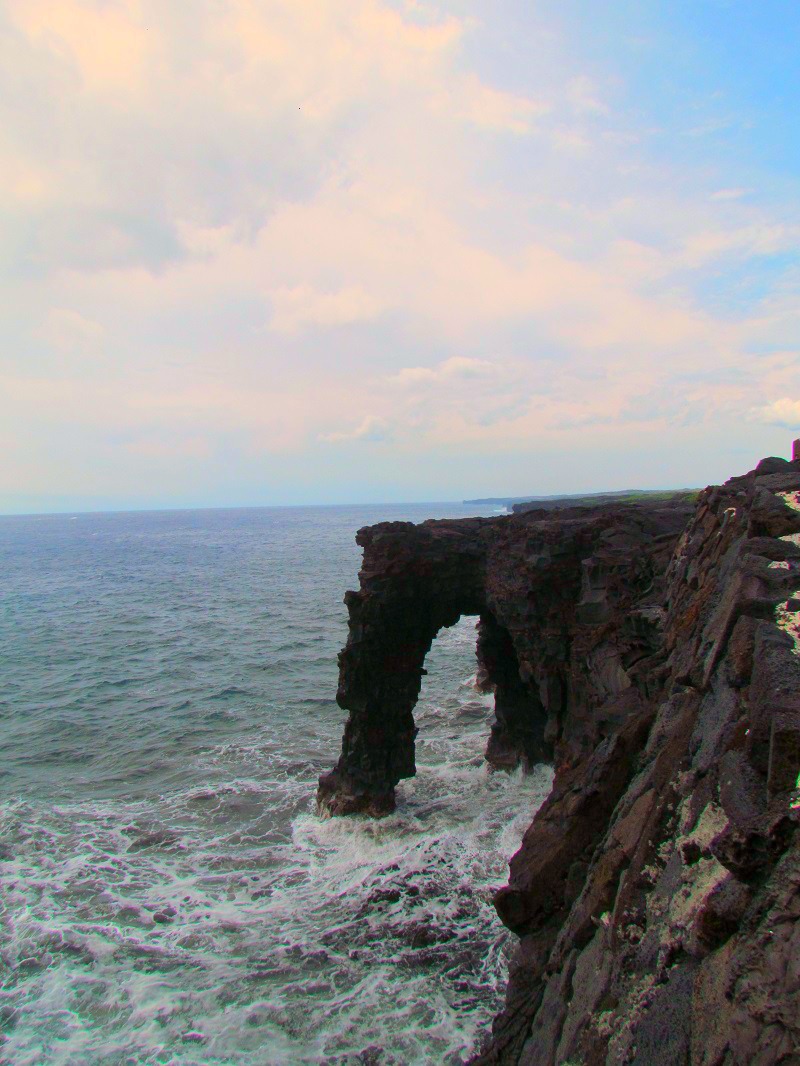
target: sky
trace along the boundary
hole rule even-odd
[[[288,0],[0,0],[0,511],[7,513],[93,509],[404,501],[705,485],[751,469],[763,454],[788,455],[800,426],[800,5],[790,0]]]

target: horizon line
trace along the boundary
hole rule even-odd
[[[0,510],[0,518],[51,517],[77,517],[94,515],[168,513],[214,511],[290,509],[317,508],[426,505],[441,504],[465,505],[470,501],[455,499],[451,500],[417,500],[326,503],[215,505],[135,507],[119,507],[85,510],[69,509],[53,511],[39,511],[15,512]]]
[[[578,498],[639,492],[700,491],[697,486],[671,487],[665,488],[637,488],[607,489],[560,493],[544,495],[538,494],[502,495],[453,499],[434,499],[389,501],[385,500],[334,503],[250,504],[171,506],[145,506],[94,508],[85,510],[70,508],[58,510],[7,511],[0,509],[0,518],[77,517],[94,515],[167,513],[190,512],[285,509],[367,507],[390,506],[394,507],[442,504],[466,506],[472,504],[512,503],[532,501]]]

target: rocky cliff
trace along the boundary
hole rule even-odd
[[[358,532],[364,552],[360,591],[347,594],[351,632],[340,658],[339,703],[350,711],[339,762],[320,782],[319,803],[328,813],[384,812],[393,806],[395,784],[414,773],[414,713],[427,651],[438,629],[467,613],[480,616],[478,654],[483,685],[495,692],[496,710],[486,756],[497,768],[547,759],[557,767],[553,791],[533,820],[495,902],[500,918],[521,938],[510,976],[506,1005],[476,1062],[525,1064],[608,1063],[667,1064],[800,1063],[800,793],[800,463],[770,458],[749,474],[703,492],[695,506],[681,499],[480,519],[375,526]]]

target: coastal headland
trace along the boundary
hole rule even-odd
[[[499,917],[519,938],[504,1006],[474,1063],[487,1064],[766,1064],[800,1062],[800,676],[800,458],[767,458],[750,472],[698,493],[520,512],[495,518],[378,524],[358,531],[364,552],[359,591],[346,593],[350,633],[340,657],[338,704],[349,711],[339,763],[319,781],[318,802],[325,813],[382,815],[394,809],[396,784],[415,773],[415,708],[428,651],[438,631],[466,615],[478,616],[479,685],[495,695],[495,713],[485,757],[498,770],[548,761],[556,768],[552,792],[535,816],[510,866],[509,883],[494,896]]]

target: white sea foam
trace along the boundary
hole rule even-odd
[[[267,795],[246,781],[209,794],[188,793],[154,808],[99,805],[90,810],[65,807],[44,813],[24,804],[5,809],[2,829],[16,857],[4,865],[5,962],[13,976],[4,997],[4,1008],[16,1020],[3,1051],[14,1064],[96,1062],[263,1063],[341,1061],[373,1044],[385,1049],[384,1062],[459,1062],[498,1005],[509,941],[490,906],[490,889],[505,881],[507,859],[550,783],[547,775],[499,775],[463,762],[422,766],[418,778],[404,784],[397,812],[385,819],[321,820],[309,811],[294,818],[291,840],[264,847],[261,827]]]
[[[510,941],[490,906],[491,889],[505,882],[507,860],[551,783],[546,770],[527,776],[492,773],[477,756],[485,737],[485,720],[476,719],[474,702],[466,701],[448,723],[425,702],[418,716],[423,732],[417,777],[400,785],[398,810],[387,819],[321,819],[307,809],[293,817],[290,839],[273,832],[275,806],[307,805],[313,784],[306,764],[242,746],[221,748],[216,756],[269,775],[234,779],[212,789],[190,789],[153,804],[100,804],[43,811],[25,803],[5,808],[2,834],[15,858],[4,864],[5,961],[14,975],[4,999],[5,1010],[20,1011],[3,1050],[15,1064],[136,1062],[225,1063],[343,1062],[372,1045],[385,1049],[381,1063],[460,1062],[499,1004]]]
[[[151,591],[134,604],[127,584],[120,594],[127,610],[103,615],[104,578],[62,662],[39,631],[41,611],[28,626],[42,669],[26,715],[6,718],[21,799],[0,802],[0,1062],[15,1066],[80,1066],[321,1064],[353,1066],[368,1048],[380,1049],[379,1064],[460,1063],[500,1005],[511,941],[491,907],[491,890],[506,881],[508,859],[551,784],[547,770],[528,775],[492,773],[482,760],[493,698],[474,691],[474,618],[441,633],[432,651],[418,711],[417,776],[399,785],[397,811],[386,819],[319,819],[312,808],[316,777],[336,756],[343,718],[332,701],[341,620],[325,621],[329,651],[320,656],[312,631],[320,613],[311,580],[305,601],[295,592],[263,640],[252,626],[260,606],[252,574],[236,591],[243,605],[198,617],[192,587],[175,593],[159,609]],[[271,611],[283,608],[280,567]],[[19,693],[26,679],[22,657],[13,677]],[[69,626],[76,606],[66,599],[61,625]],[[191,629],[172,633],[176,611]],[[345,582],[334,567],[329,580],[339,590]],[[175,544],[162,530],[159,553]],[[129,535],[119,549],[134,552]]]

